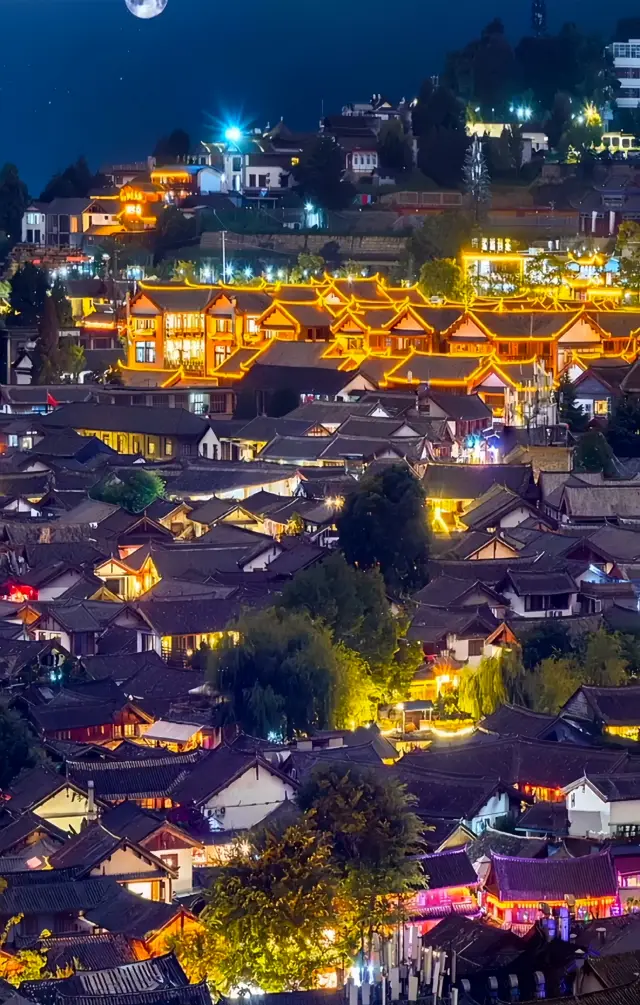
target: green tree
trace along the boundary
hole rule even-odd
[[[299,283],[308,282],[310,277],[318,277],[323,274],[325,266],[325,259],[320,255],[316,255],[305,252],[300,252],[297,261],[296,266],[292,269],[290,278],[292,283]]]
[[[128,512],[134,514],[142,512],[155,501],[164,496],[165,482],[155,473],[142,470],[137,470],[127,475],[98,486],[91,490],[90,494],[92,498],[120,506]]]
[[[615,458],[611,447],[602,432],[596,429],[591,429],[584,433],[580,438],[574,452],[574,471],[579,472],[602,472],[606,475],[611,475],[615,473]],[[637,443],[640,450],[640,436]]]
[[[0,170],[0,232],[6,234],[11,244],[19,243],[22,239],[22,220],[28,204],[28,191],[25,183],[21,181],[17,167],[10,163],[5,163]]]
[[[196,274],[196,266],[194,261],[186,261],[182,260],[174,263],[172,277],[175,281],[185,283],[187,281],[194,284],[198,284],[198,278]]]
[[[534,710],[548,714],[556,714],[560,708],[584,681],[580,674],[578,665],[574,657],[548,657],[542,661],[528,679],[528,686],[529,702]]]
[[[71,305],[65,286],[60,280],[56,278],[53,283],[50,290],[50,295],[55,305],[58,324],[60,329],[70,329],[74,327]]]
[[[486,121],[504,121],[507,107],[516,89],[517,82],[517,70],[515,54],[506,36],[503,23],[497,17],[482,30],[480,38],[472,41],[463,50],[448,54],[445,65],[444,80],[462,98],[480,106],[481,112]]]
[[[440,126],[434,126],[418,139],[418,166],[428,180],[422,183],[422,188],[430,188],[429,179],[432,179],[435,184],[444,188],[459,188],[464,178],[464,165],[469,143],[466,133],[462,130]]]
[[[46,296],[43,311],[39,320],[38,331],[33,362],[32,383],[44,385],[58,382],[60,372],[60,358],[58,320],[54,301],[51,296]]]
[[[168,136],[159,138],[154,150],[154,155],[157,165],[161,166],[182,161],[188,156],[191,150],[191,143],[189,135],[185,130],[178,128],[172,131]]]
[[[576,404],[576,393],[575,388],[567,372],[562,375],[560,380],[557,392],[558,410],[558,415],[559,421],[567,424],[572,432],[581,432],[586,426],[588,421],[588,417],[584,412],[583,407]]]
[[[339,144],[329,135],[320,135],[301,154],[299,163],[293,170],[295,182],[303,198],[325,210],[343,210],[353,202],[355,190],[351,183],[345,179],[345,156]]]
[[[459,705],[460,709],[467,712],[475,719],[491,714],[509,699],[504,679],[501,655],[490,657],[483,657],[477,667],[468,666],[464,668],[460,679],[459,694]]]
[[[617,456],[624,457],[635,457],[640,456],[640,400],[629,395],[625,395],[617,401],[607,426],[606,435],[610,447]]]
[[[74,382],[77,381],[79,374],[87,368],[86,356],[83,346],[73,341],[69,338],[64,338],[60,344],[59,351],[59,366],[60,374],[70,374]]]
[[[207,979],[217,995],[227,994],[232,988],[258,986],[268,993],[313,988],[316,972],[342,966],[346,957],[337,898],[339,880],[331,860],[331,838],[304,822],[288,828],[281,837],[264,830],[258,838],[244,839],[245,849],[238,845],[228,862],[218,870],[208,893],[208,904],[200,915],[203,931],[186,933],[176,939],[173,947],[192,982]]]
[[[33,327],[37,326],[43,314],[46,300],[48,287],[46,272],[30,263],[26,263],[15,272],[10,281],[11,287],[9,320],[12,326],[21,327]]]
[[[0,787],[5,789],[21,770],[34,766],[38,761],[39,753],[35,737],[24,720],[5,703],[0,703]]]
[[[562,619],[550,619],[524,634],[521,639],[523,664],[526,670],[531,671],[540,663],[547,658],[567,655],[572,653],[572,645],[567,626],[562,623]]]
[[[628,664],[623,651],[623,640],[619,633],[612,633],[601,627],[600,629],[583,636],[578,647],[578,660],[580,672],[584,677],[585,682],[591,685],[601,687],[618,687],[628,682]]]
[[[49,202],[56,198],[85,198],[91,194],[91,189],[101,187],[103,179],[93,175],[84,156],[79,156],[75,163],[71,164],[60,173],[54,175],[46,185],[40,196],[40,201]]]
[[[378,138],[377,150],[380,168],[381,172],[395,176],[400,176],[411,170],[413,163],[413,155],[410,140],[406,135],[401,122],[396,119],[382,124]]]
[[[167,206],[159,213],[153,239],[154,247],[154,265],[157,265],[166,254],[171,251],[176,251],[195,240],[197,227],[195,217],[191,219],[185,216],[179,208],[172,206]]]
[[[419,287],[426,297],[443,297],[450,300],[455,300],[459,293],[462,285],[462,271],[455,259],[432,259],[424,263],[420,270]]]
[[[457,259],[464,248],[470,243],[474,225],[469,214],[461,212],[449,212],[425,217],[420,227],[416,228],[407,239],[405,256],[411,274],[418,274],[422,264],[433,259]]]
[[[348,498],[342,512],[337,521],[341,548],[348,562],[364,570],[379,568],[388,590],[394,595],[410,594],[427,583],[429,544],[424,492],[419,481],[408,467],[403,465],[392,465],[378,473],[365,475],[358,487]]]
[[[239,634],[239,642],[227,637],[215,651],[211,676],[217,687],[228,696],[231,710],[240,728],[251,734],[265,737],[272,734],[288,739],[320,729],[331,728],[335,721],[337,692],[338,662],[329,629],[313,622],[305,613],[271,608],[243,614],[234,628]]]
[[[417,861],[421,846],[422,823],[413,811],[415,801],[398,780],[358,765],[329,764],[316,767],[297,794],[298,805],[330,841],[333,862],[344,884],[344,890],[354,907],[353,921],[361,939],[361,950],[365,959],[370,957],[374,933],[380,933],[393,920],[399,898],[419,885],[424,886],[424,877]]]
[[[480,139],[475,135],[466,153],[463,168],[463,181],[465,190],[473,206],[475,218],[477,220],[484,205],[489,202],[491,194],[490,179]]]
[[[337,664],[335,696],[335,715],[334,719],[336,728],[352,730],[375,721],[379,704],[384,696],[371,675],[369,664],[360,654],[338,642],[334,648]]]
[[[640,247],[637,246],[620,257],[619,273],[619,278],[620,284],[634,295],[636,299],[640,299]]]
[[[397,626],[386,597],[384,581],[378,569],[374,568],[363,570],[348,564],[341,552],[335,552],[319,564],[297,574],[282,590],[279,606],[290,611],[306,611],[312,618],[319,619],[331,629],[333,639],[358,652],[374,664],[387,665],[397,648]]]

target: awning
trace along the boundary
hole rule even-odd
[[[191,724],[177,723],[169,721],[157,720],[144,735],[144,739],[162,740],[179,743],[183,743],[187,742],[199,732],[205,724]]]

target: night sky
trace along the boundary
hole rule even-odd
[[[513,40],[528,28],[530,4],[505,0],[457,0],[456,4],[419,0],[325,0],[321,3],[302,0],[170,0],[164,14],[145,22],[128,13],[124,0],[0,0],[0,162],[14,160],[35,196],[49,176],[83,152],[94,169],[102,163],[143,158],[152,149],[158,136],[176,127],[186,127],[193,139],[214,137],[215,121],[275,123],[281,116],[295,128],[313,128],[320,117],[323,98],[325,112],[338,112],[344,103],[366,99],[376,90],[394,99],[413,96],[423,76],[439,71],[445,51],[463,44],[494,16],[502,17]],[[563,20],[574,20],[583,27],[609,34],[617,17],[638,13],[633,0],[619,0],[608,18],[598,0],[547,0],[551,29],[557,29]]]

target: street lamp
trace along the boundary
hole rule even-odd
[[[240,129],[236,126],[229,126],[225,131],[224,135],[226,140],[233,143],[237,143],[242,137],[242,133]]]

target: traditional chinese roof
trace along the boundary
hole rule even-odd
[[[168,796],[172,798],[175,790],[186,778],[201,756],[200,752],[195,751],[186,754],[170,755],[163,757],[152,757],[146,760],[124,760],[96,763],[81,761],[67,761],[66,765],[68,776],[84,788],[90,779],[94,782],[96,796],[112,802],[118,802],[124,799],[138,799]]]
[[[557,716],[534,712],[527,708],[506,703],[498,707],[497,711],[479,721],[478,728],[483,731],[505,737],[543,738],[558,720]]]
[[[429,772],[443,772],[469,779],[500,779],[508,785],[532,785],[559,789],[588,773],[624,772],[639,761],[625,751],[601,749],[570,743],[540,741],[536,739],[491,737],[479,732],[465,741],[449,747],[439,746],[426,751],[417,751],[404,756],[402,764]]]
[[[583,685],[568,700],[561,710],[563,715],[570,718],[583,719],[588,721],[596,720],[607,725],[640,725],[640,686],[629,685],[621,687],[599,687]]]
[[[429,890],[461,886],[473,886],[479,881],[465,849],[457,848],[420,857],[420,864],[428,883]]]
[[[423,486],[428,499],[446,499],[475,500],[484,494],[492,485],[497,484],[504,486],[523,498],[535,497],[535,487],[531,465],[510,465],[492,464],[482,465],[430,462],[427,467],[423,480]]]
[[[495,891],[501,901],[553,902],[564,901],[565,895],[570,894],[577,899],[593,899],[601,897],[615,897],[617,893],[617,877],[609,849],[596,854],[572,858],[558,858],[536,859],[512,857],[493,854],[491,860],[491,869],[486,882],[487,889]]]
[[[528,807],[519,819],[516,826],[519,831],[530,831],[557,836],[567,835],[569,830],[568,811],[564,802],[558,802],[536,801],[532,806]]]

